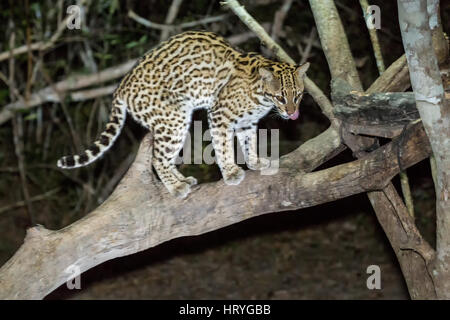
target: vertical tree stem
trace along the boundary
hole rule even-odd
[[[375,28],[368,28],[369,33],[375,57],[378,70],[380,75],[385,71],[385,67],[380,45],[376,30]],[[367,10],[369,6],[368,1],[366,0],[360,0],[360,4],[363,11],[363,14],[366,21],[367,14]]]
[[[380,75],[385,71],[385,66],[377,33],[375,28],[369,28],[368,26],[368,30],[370,37],[373,49],[377,67]],[[414,206],[410,188],[409,181],[406,171],[402,171],[399,175],[400,177],[401,187],[406,206],[410,215],[414,218]],[[366,21],[368,12],[369,4],[367,0],[360,0],[360,4],[363,12],[364,17]]]

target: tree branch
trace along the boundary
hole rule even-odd
[[[60,102],[60,96],[64,97],[68,91],[75,90],[94,85],[121,77],[131,69],[137,60],[130,60],[120,65],[109,68],[97,73],[86,75],[76,76],[70,77],[64,80],[57,82],[53,85],[40,90],[35,93],[31,94],[28,101],[22,100],[6,105],[0,113],[0,125],[9,120],[17,109],[18,110],[29,109],[47,102]]]
[[[352,56],[345,32],[335,5],[333,0],[310,0],[310,5],[313,12],[322,47],[326,53],[333,53],[331,54],[326,54],[327,61],[329,66],[330,72],[333,79],[341,78],[350,84],[355,90],[362,91],[362,87],[353,57]],[[322,23],[326,21],[328,23]]]
[[[229,17],[229,14],[226,14],[214,16],[209,16],[202,19],[192,21],[183,23],[177,25],[169,24],[161,24],[153,22],[138,15],[130,9],[127,16],[148,28],[164,31],[171,32],[180,32],[184,29],[187,29],[195,27],[199,25],[203,25],[217,22],[222,21]]]
[[[304,174],[297,168],[288,168],[285,164],[299,162],[301,151],[294,152],[282,158],[278,175],[264,176],[255,171],[247,172],[246,178],[239,186],[225,186],[223,181],[196,186],[190,196],[184,200],[174,199],[153,175],[151,167],[152,142],[149,135],[143,140],[134,163],[111,196],[99,207],[84,218],[61,230],[51,231],[39,226],[29,229],[24,243],[14,256],[0,269],[0,299],[36,299],[44,297],[74,275],[65,271],[71,266],[76,266],[83,272],[105,261],[138,252],[178,237],[203,234],[262,214],[304,208],[339,199],[358,193],[384,188],[391,178],[399,172],[396,149],[400,147],[402,151],[400,159],[403,167],[408,167],[427,157],[430,150],[424,131],[418,124],[408,130],[406,140],[395,140],[361,159],[321,171]],[[304,171],[311,171],[313,166],[306,162],[300,162]]]

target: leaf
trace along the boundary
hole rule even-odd
[[[135,47],[139,45],[140,43],[137,41],[134,41],[127,43],[126,46],[127,49]]]
[[[139,44],[145,44],[147,41],[147,35],[143,35],[139,40],[139,42],[138,40]]]
[[[119,7],[119,2],[118,0],[114,0],[110,2],[112,3],[111,4],[109,8],[109,14],[110,16],[114,14],[114,13]]]

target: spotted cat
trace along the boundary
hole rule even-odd
[[[169,39],[143,56],[136,65],[122,80],[113,95],[113,104],[109,120],[104,131],[91,147],[79,155],[66,156],[57,161],[57,165],[62,168],[75,168],[88,165],[102,156],[112,145],[122,129],[128,111],[134,120],[154,133],[153,165],[159,177],[170,193],[177,197],[183,198],[188,195],[191,186],[198,182],[194,177],[184,177],[176,168],[175,161],[182,147],[191,122],[193,111],[200,108],[206,109],[216,158],[226,184],[237,185],[243,180],[245,172],[234,162],[233,134],[236,133],[248,167],[253,170],[266,169],[270,164],[270,160],[257,158],[257,124],[274,106],[282,118],[296,120],[299,115],[298,106],[302,98],[304,89],[303,79],[310,63],[296,66],[270,60],[256,53],[244,53],[233,48],[221,37],[211,32],[185,32]]]

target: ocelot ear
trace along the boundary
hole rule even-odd
[[[269,82],[273,80],[273,75],[271,71],[263,67],[260,67],[258,71],[259,71],[259,75],[260,75],[262,80],[265,81]]]
[[[303,79],[305,75],[307,70],[309,69],[310,64],[311,63],[307,62],[301,65],[297,66],[296,71],[297,74],[300,79]]]

